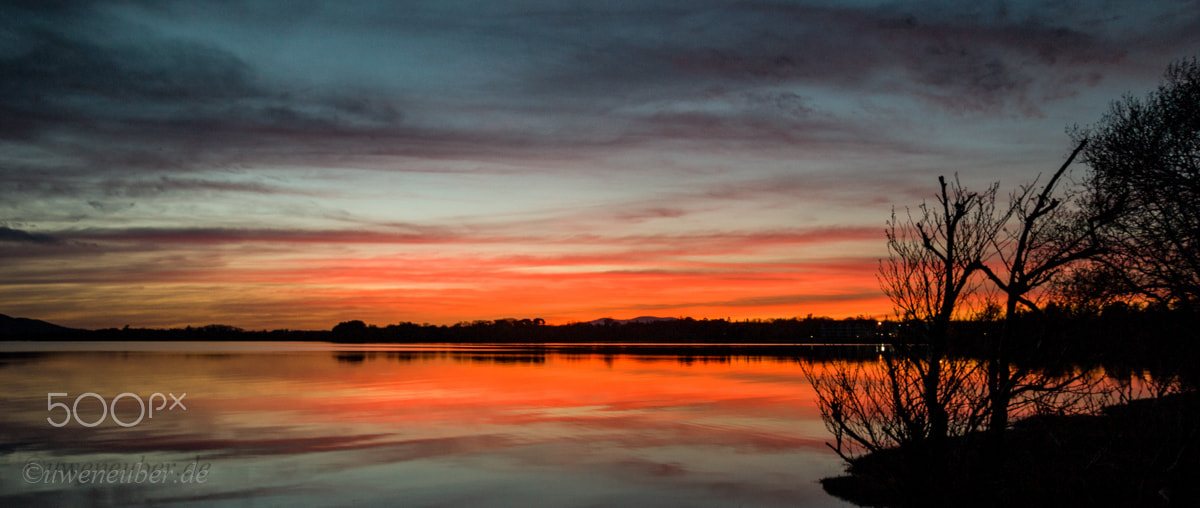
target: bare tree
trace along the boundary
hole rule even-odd
[[[989,429],[996,441],[1001,441],[1008,426],[1010,404],[1021,395],[1043,395],[1062,389],[1079,379],[1040,376],[1031,370],[1029,361],[1013,366],[1013,342],[1020,333],[1031,337],[1033,345],[1025,351],[1028,355],[1046,354],[1040,334],[1027,330],[1018,330],[1019,312],[1040,313],[1036,293],[1038,289],[1058,279],[1064,271],[1103,252],[1099,239],[1100,232],[1115,216],[1115,209],[1083,206],[1084,195],[1076,188],[1063,185],[1067,170],[1088,143],[1084,138],[1079,143],[1059,169],[1040,187],[1037,181],[1022,186],[1010,196],[1009,208],[999,220],[1016,222],[992,238],[991,245],[997,262],[993,265],[982,263],[979,267],[1005,296],[1002,331],[987,344],[987,372],[990,406]]]
[[[839,456],[851,464],[860,453],[873,453],[892,448],[919,448],[929,442],[932,421],[926,396],[925,370],[921,361],[890,352],[881,356],[879,364],[857,363],[831,366],[819,371],[817,365],[807,364],[803,367],[817,395],[817,403],[827,428],[834,437],[834,443],[829,445]],[[985,386],[977,363],[964,358],[951,358],[941,361],[939,399],[936,405],[947,413],[947,436],[962,436],[981,429],[986,419]]]
[[[960,305],[978,287],[978,278],[973,275],[983,266],[994,238],[1001,224],[995,216],[994,204],[998,184],[993,184],[981,192],[972,192],[962,187],[957,178],[949,185],[944,177],[939,177],[940,191],[934,204],[923,203],[916,218],[910,211],[906,221],[899,221],[893,211],[887,232],[889,258],[881,260],[878,277],[883,290],[892,302],[899,318],[917,330],[915,334],[901,335],[894,346],[910,362],[921,380],[924,409],[928,415],[928,439],[935,448],[942,445],[949,433],[950,421],[945,402],[955,398],[954,390],[962,386],[943,378],[943,361],[948,357],[950,325]]]
[[[986,407],[985,387],[977,361],[949,356],[951,322],[965,298],[969,298],[979,284],[977,273],[1000,225],[993,214],[997,183],[978,193],[967,190],[956,179],[951,183],[939,176],[939,191],[933,204],[923,203],[903,221],[893,212],[886,231],[889,257],[880,261],[878,278],[884,292],[892,301],[904,330],[891,338],[892,348],[883,355],[877,370],[861,364],[842,366],[817,372],[809,365],[807,373],[817,394],[824,421],[835,438],[834,450],[849,462],[856,451],[877,452],[886,448],[916,449],[937,461],[941,459],[947,437],[964,435],[980,428]]]

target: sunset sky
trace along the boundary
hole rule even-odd
[[[874,277],[889,213],[933,196],[937,176],[957,173],[969,187],[1000,180],[1003,194],[1060,164],[1071,148],[1066,127],[1096,122],[1114,98],[1151,91],[1168,63],[1200,53],[1200,2],[1194,0],[1065,2],[685,1],[276,2],[265,1],[4,2],[0,14],[0,313],[83,327],[228,324],[245,328],[325,329],[351,318],[377,324],[541,317],[552,323],[647,315],[734,319],[891,313]]]

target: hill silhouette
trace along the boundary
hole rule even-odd
[[[622,319],[604,318],[588,321],[587,324],[598,325],[620,325],[634,323],[651,323],[665,321],[675,321],[679,318],[668,317],[640,316],[632,319]]]
[[[71,334],[77,332],[84,332],[81,330],[65,327],[37,319],[11,317],[0,313],[0,336],[19,335],[48,335]]]

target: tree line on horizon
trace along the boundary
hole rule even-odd
[[[308,340],[356,343],[518,342],[523,343],[552,342],[666,342],[689,343],[762,343],[787,344],[823,341],[838,343],[880,343],[880,336],[895,328],[893,322],[881,322],[869,317],[837,318],[809,316],[802,318],[757,319],[740,321],[684,318],[648,322],[572,323],[551,326],[539,318],[462,321],[453,325],[404,322],[382,326],[367,324],[361,320],[342,321],[329,330],[249,330],[222,324],[166,329],[124,327],[93,330],[56,329],[39,335],[49,338],[105,340]]]

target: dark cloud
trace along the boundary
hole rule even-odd
[[[881,234],[881,227],[849,227],[837,226],[757,231],[703,232],[683,234],[605,236],[579,234],[564,238],[546,237],[524,234],[511,234],[512,227],[444,226],[413,224],[392,224],[388,229],[270,229],[195,227],[163,228],[91,228],[56,231],[54,235],[35,235],[15,230],[8,234],[81,242],[169,244],[290,243],[354,244],[511,243],[588,244],[602,243],[619,247],[661,246],[666,245],[691,251],[700,246],[709,246],[705,251],[716,249],[744,249],[769,244],[807,244],[877,239]],[[649,216],[670,218],[681,212],[671,209],[641,211],[627,220],[641,220]]]
[[[683,208],[665,207],[649,207],[637,209],[620,211],[616,214],[616,218],[621,221],[637,223],[657,219],[671,219],[686,216],[689,212]]]
[[[982,112],[1029,116],[1037,116],[1046,103],[1074,95],[1098,82],[1102,72],[1108,72],[1114,64],[1123,60],[1128,50],[1117,41],[1104,39],[1101,35],[1059,25],[1046,25],[1034,19],[1018,23],[983,24],[977,23],[921,25],[889,34],[888,39],[894,41],[894,54],[917,87],[908,91],[954,112]]]
[[[35,11],[9,5],[5,14],[28,23],[6,23],[0,56],[0,113],[7,119],[0,128],[0,140],[34,143],[78,162],[49,163],[54,171],[82,164],[90,173],[141,168],[165,170],[202,166],[215,161],[218,166],[247,160],[243,150],[259,147],[278,151],[280,143],[290,147],[302,145],[311,134],[357,135],[400,124],[401,114],[389,98],[359,90],[311,90],[272,80],[240,56],[215,44],[165,36],[147,27],[86,8]],[[122,34],[110,40],[94,36],[89,30],[68,30],[90,16],[104,31]]]
[[[943,5],[923,5],[907,11],[893,6],[874,8],[774,4],[769,2],[701,3],[674,10],[660,9],[647,16],[643,10],[623,16],[599,16],[577,20],[576,24],[546,24],[557,38],[571,40],[563,65],[548,66],[539,93],[579,95],[583,101],[615,94],[638,96],[688,93],[716,83],[740,87],[774,85],[834,86],[869,95],[881,86],[929,100],[954,111],[1035,113],[1043,102],[1073,93],[1068,85],[1087,86],[1089,77],[1121,60],[1127,50],[1118,42],[1057,20],[1032,17],[1015,21],[1001,16],[980,18],[970,11]],[[960,12],[966,16],[949,16],[938,11]]]
[[[30,139],[60,127],[66,126],[106,132],[134,123],[153,121],[154,117],[191,112],[248,98],[261,98],[264,94],[253,85],[248,66],[234,57],[211,47],[172,41],[152,40],[147,47],[109,47],[34,27],[18,35],[23,50],[0,59],[0,71],[5,77],[0,88],[0,106],[6,117],[24,119],[8,125],[0,134],[7,138]]]
[[[445,75],[424,84],[423,95],[399,94],[379,78],[348,76],[334,86],[307,77],[266,74],[263,62],[235,52],[238,42],[167,36],[166,31],[106,13],[100,6],[66,4],[51,8],[10,5],[0,64],[0,110],[5,116],[0,139],[46,142],[51,133],[83,135],[85,141],[55,147],[85,159],[90,171],[123,168],[177,169],[265,162],[307,162],[377,156],[455,157],[530,156],[575,148],[611,149],[613,143],[647,143],[658,139],[757,140],[762,143],[802,143],[818,132],[838,132],[872,143],[882,136],[868,122],[814,114],[833,106],[795,92],[770,87],[837,87],[866,96],[882,89],[933,103],[952,111],[1038,115],[1044,102],[1068,96],[1089,85],[1124,52],[1118,42],[1034,17],[1014,21],[1009,14],[980,18],[933,14],[947,6],[860,8],[748,2],[595,6],[579,5],[442,7],[377,4],[320,8],[308,2],[286,12],[255,2],[228,2],[219,9],[200,10],[170,2],[137,5],[137,11],[169,23],[170,16],[205,13],[234,30],[261,29],[266,37],[308,30],[332,44],[353,32],[378,38],[399,49],[411,51],[410,36],[463,49],[465,55],[495,67],[463,68],[461,82]],[[467,111],[490,113],[492,119],[449,126],[444,120]],[[332,54],[306,55],[296,51],[295,59],[312,59],[314,73],[329,67]],[[373,57],[362,65],[390,65],[382,47],[362,46]],[[505,118],[532,118],[548,128],[511,128]],[[425,111],[411,123],[400,110],[401,100]],[[688,106],[725,103],[720,113]],[[234,13],[247,19],[217,18],[212,12]],[[354,61],[364,55],[345,54],[343,60]],[[96,34],[121,33],[112,41]],[[638,112],[615,113],[630,106]]]
[[[0,226],[0,242],[28,243],[37,244],[60,244],[62,240],[54,236],[45,234],[33,233],[21,230]]]
[[[133,205],[130,201],[112,202],[108,198],[139,198],[175,193],[195,193],[199,192],[264,194],[275,195],[317,195],[318,193],[255,181],[237,181],[201,178],[162,176],[151,179],[108,179],[92,181],[62,175],[44,174],[31,175],[18,172],[0,172],[0,183],[6,184],[12,192],[25,197],[79,197],[96,196],[87,203],[98,210],[113,209],[124,209]]]
[[[322,243],[326,244],[353,243],[371,244],[376,243],[404,244],[413,243],[449,243],[464,240],[462,234],[439,228],[412,225],[401,232],[389,232],[358,230],[253,229],[220,228],[149,228],[103,229],[87,229],[58,233],[73,239],[96,242],[143,243],[152,245],[169,244],[199,244],[256,243]],[[469,238],[476,242],[488,242],[489,238]]]
[[[73,257],[91,256],[102,252],[99,246],[93,243],[66,238],[58,234],[38,233],[0,226],[0,259],[12,262],[33,261],[49,259],[67,259]],[[34,270],[25,269],[9,274],[4,282],[9,284],[35,276]],[[39,281],[55,281],[52,277],[48,279],[43,278]],[[56,268],[61,272],[64,268],[60,265]]]
[[[231,192],[261,194],[291,194],[314,195],[310,192],[303,192],[278,186],[255,182],[224,181],[194,178],[176,178],[163,176],[155,180],[126,181],[122,180],[111,180],[105,181],[100,184],[106,195],[132,198],[176,192],[186,192],[190,193],[208,191],[219,193],[227,193]]]
[[[106,47],[86,40],[73,39],[68,35],[34,29],[26,34],[28,50],[4,60],[2,68],[8,77],[4,90],[10,106],[23,101],[42,104],[53,100],[64,106],[77,97],[142,103],[177,102],[199,105],[263,95],[253,82],[252,73],[246,63],[228,53],[206,45],[158,39],[152,47],[121,46],[115,45]]]

